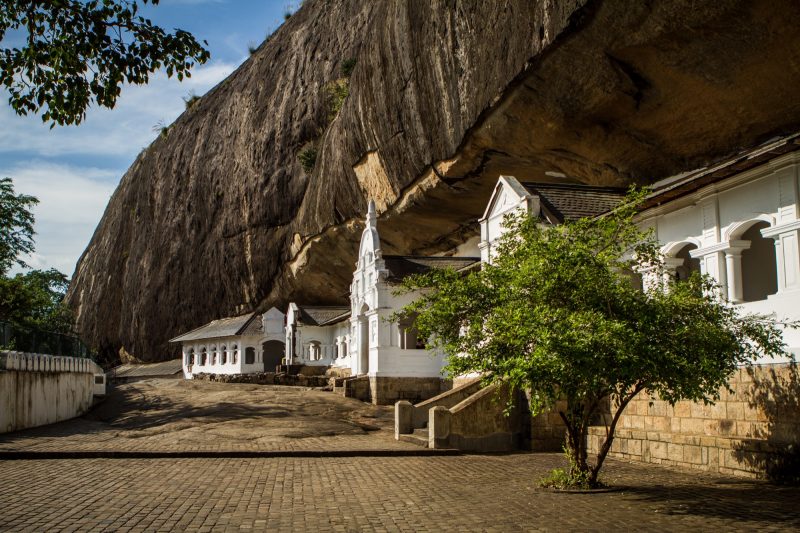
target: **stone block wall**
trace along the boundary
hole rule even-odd
[[[565,440],[565,426],[563,421],[558,413],[566,408],[566,402],[560,401],[551,409],[531,418],[530,431],[530,447],[533,452],[555,452],[562,451]]]
[[[664,401],[643,396],[632,401],[621,416],[610,455],[637,461],[686,467],[738,476],[779,478],[787,474],[787,469],[800,467],[800,384],[797,369],[789,365],[774,364],[738,369],[729,382],[732,391],[720,390],[720,400],[713,405],[681,401],[672,406]],[[600,426],[592,428],[588,443],[590,452],[597,453],[604,439],[606,430]]]
[[[413,403],[424,401],[452,388],[452,381],[436,377],[425,377],[421,378],[411,377],[393,377],[369,376],[370,395],[372,403],[378,405],[391,405],[400,400],[407,400]]]

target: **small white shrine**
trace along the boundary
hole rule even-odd
[[[398,283],[407,276],[439,268],[465,269],[479,265],[476,248],[459,247],[458,253],[473,252],[473,256],[441,256],[429,257],[384,255],[382,251],[374,202],[370,201],[364,230],[361,237],[358,259],[350,288],[350,308],[319,307],[291,304],[288,311],[287,346],[294,345],[294,350],[289,358],[295,364],[327,364],[348,372],[353,376],[364,376],[369,379],[370,397],[374,403],[391,403],[400,399],[425,399],[440,393],[446,384],[442,374],[445,359],[441,353],[432,353],[425,349],[425,340],[419,338],[411,323],[398,323],[390,320],[391,315],[413,300],[417,295],[413,293],[394,295]]]
[[[291,303],[287,311],[286,332],[286,364],[295,365],[324,366],[347,366],[350,340],[349,329],[350,308],[345,306],[300,306],[295,303]]]
[[[275,307],[263,314],[249,314],[216,320],[168,341],[182,344],[183,375],[188,379],[192,379],[195,374],[244,374],[262,372],[275,372],[276,367],[282,363],[285,354],[284,337],[284,314]]]

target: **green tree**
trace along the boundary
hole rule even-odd
[[[31,196],[20,194],[15,194],[12,180],[8,178],[0,178],[0,275],[5,275],[14,263],[22,267],[28,266],[20,259],[20,255],[32,252],[34,248],[34,243],[33,239],[34,231],[33,227],[34,219],[31,208],[38,203],[37,199]]]
[[[406,280],[406,290],[422,290],[420,297],[397,316],[416,317],[415,323],[421,335],[448,355],[447,371],[452,377],[470,372],[482,372],[488,381],[505,381],[515,388],[529,391],[533,416],[554,407],[559,399],[567,405],[559,413],[566,426],[566,450],[571,468],[562,474],[565,485],[597,487],[599,472],[613,441],[615,427],[625,406],[641,392],[674,403],[683,399],[713,404],[737,365],[749,364],[755,355],[787,356],[779,327],[765,316],[742,315],[736,307],[718,299],[712,279],[696,276],[683,283],[666,276],[657,244],[650,234],[641,232],[632,220],[644,193],[633,193],[622,206],[607,216],[551,226],[521,215],[506,221],[509,231],[501,238],[496,259],[480,271],[465,275],[450,271],[438,271]],[[593,465],[588,458],[586,440],[589,424],[601,422],[607,424],[606,439]],[[626,272],[649,270],[658,281],[645,292],[635,288]]]
[[[19,326],[66,334],[73,333],[73,316],[71,311],[63,302],[69,283],[67,276],[55,269],[48,270],[33,270],[10,277],[0,277],[0,321],[6,321]]]
[[[190,76],[190,70],[195,64],[207,61],[210,53],[189,33],[179,29],[170,34],[140,15],[137,0],[5,0],[0,5],[0,40],[7,36],[9,30],[21,33],[25,44],[20,48],[0,48],[0,82],[9,90],[11,107],[20,115],[42,112],[42,121],[51,121],[51,126],[81,123],[92,100],[101,106],[113,108],[123,83],[146,84],[151,74],[164,67],[168,76],[176,75],[179,80]],[[141,0],[145,3],[158,4],[159,0]]]
[[[45,270],[33,270],[8,277],[8,271],[15,263],[22,267],[28,267],[20,257],[34,250],[33,230],[34,216],[30,209],[39,202],[35,197],[15,193],[11,178],[1,178],[0,183],[0,320],[28,328],[32,327],[60,333],[71,333],[73,329],[73,317],[71,311],[64,305],[63,301],[69,282],[67,276],[55,269]]]

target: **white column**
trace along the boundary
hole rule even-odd
[[[743,299],[742,274],[741,269],[741,260],[742,250],[737,248],[725,250],[726,265],[727,283],[728,291],[727,289],[728,301],[735,303],[741,303]]]
[[[703,250],[693,250],[690,254],[692,257],[700,260],[701,274],[711,276],[716,282],[718,286],[718,296],[724,299],[727,298],[728,291],[727,282],[726,268],[722,266],[725,261],[723,252],[716,251],[709,253],[694,253]]]

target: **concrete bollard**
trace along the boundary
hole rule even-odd
[[[413,432],[412,419],[413,405],[408,401],[403,400],[395,402],[395,439],[399,439],[399,435],[404,434],[408,434]]]
[[[429,410],[429,422],[428,426],[429,434],[429,448],[434,449],[446,448],[449,446],[450,424],[452,415],[449,409],[443,406],[438,406]]]

